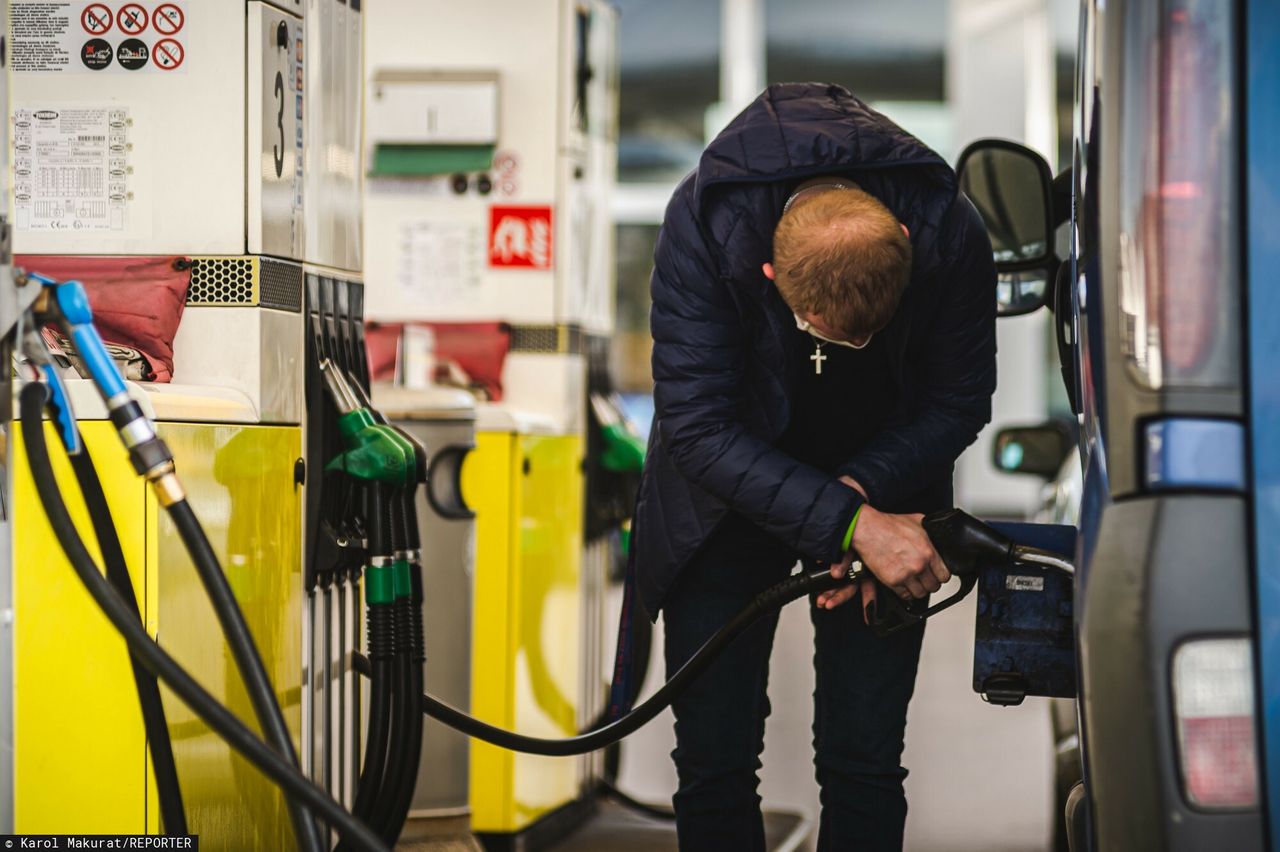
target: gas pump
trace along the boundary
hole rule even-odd
[[[495,726],[543,736],[570,736],[593,725],[604,715],[606,669],[614,648],[605,645],[604,595],[642,459],[608,378],[609,337],[613,328],[613,235],[608,203],[616,172],[617,12],[600,0],[454,3],[384,0],[368,11],[365,130],[366,305],[377,395],[413,424],[427,421],[432,404],[424,389],[439,380],[477,391],[474,446],[459,474],[467,509],[475,513],[474,579],[465,585],[449,575],[468,569],[455,565],[427,566],[428,589],[457,589],[453,612],[427,623],[428,649],[471,644],[469,711]],[[599,754],[568,761],[516,754],[477,742],[470,747],[469,785],[460,778],[418,800],[412,813],[423,822],[469,811],[471,828],[499,844],[554,836],[581,814],[603,766]],[[429,727],[423,747],[443,756],[458,744],[451,732]]]
[[[312,0],[45,4],[14,0],[12,40],[13,242],[24,270],[85,283],[99,322],[126,370],[128,392],[173,452],[195,513],[207,523],[211,545],[226,570],[281,706],[289,740],[309,776],[320,776],[311,746],[314,674],[307,608],[310,499],[308,439],[306,280],[314,273],[359,283],[359,78],[362,16],[359,5]],[[15,475],[0,585],[18,616],[6,640],[13,669],[0,671],[13,757],[0,783],[11,829],[23,832],[108,831],[139,833],[159,830],[156,785],[150,773],[104,785],[119,767],[145,761],[147,742],[124,656],[85,657],[84,647],[120,647],[113,631],[69,574],[47,565],[53,538],[23,460],[25,443],[11,437],[6,476]],[[73,342],[47,332],[46,341],[98,466],[146,627],[180,663],[198,672],[212,693],[246,720],[253,712],[195,576],[182,536],[126,465],[113,461],[108,411],[86,388],[82,355]],[[261,773],[224,744],[200,717],[166,693],[164,706],[190,829],[216,846],[286,848],[295,836],[286,801]],[[71,631],[33,613],[65,612]],[[336,765],[325,789],[341,794]],[[83,672],[67,673],[68,659],[83,659]],[[351,720],[353,699],[333,705]],[[323,745],[314,754],[336,757],[343,751]],[[27,688],[12,691],[15,669]],[[5,296],[37,289],[4,287]]]

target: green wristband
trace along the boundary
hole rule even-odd
[[[860,505],[853,518],[845,534],[842,544],[842,553],[848,551],[851,546],[855,528],[863,506]]]

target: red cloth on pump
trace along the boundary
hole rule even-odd
[[[438,364],[453,363],[466,375],[472,386],[482,388],[489,400],[499,401],[503,398],[502,371],[511,343],[510,325],[501,322],[449,323],[443,322],[385,323],[367,322],[365,329],[366,344],[371,378],[375,380],[389,380],[394,376],[401,338],[405,324],[433,330],[435,341],[434,355]],[[436,375],[428,377],[428,381],[437,381]]]
[[[171,382],[173,371],[173,342],[180,322],[191,277],[190,268],[178,268],[179,257],[95,257],[39,255],[17,255],[15,266],[59,280],[79,280],[86,288],[96,327],[104,341],[136,349],[148,360],[156,382]]]

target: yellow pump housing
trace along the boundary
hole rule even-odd
[[[580,682],[584,651],[581,633],[584,605],[581,592],[582,440],[578,435],[540,435],[486,428],[483,423],[464,472],[463,489],[477,516],[476,599],[474,619],[472,704],[475,715],[486,722],[533,736],[562,737],[577,733],[583,705]],[[473,740],[471,783],[472,826],[476,832],[515,833],[579,796],[584,780],[580,760],[518,754]]]
[[[16,429],[9,455],[13,468],[15,710],[14,829],[21,833],[157,833],[160,829],[158,808],[126,646],[79,583],[51,531],[28,472],[24,449]],[[158,431],[174,453],[191,504],[202,521],[246,617],[295,739],[300,729],[302,588],[299,529],[303,490],[294,480],[294,462],[302,452],[299,427],[159,422]],[[112,423],[83,420],[80,426],[103,483],[148,631],[211,692],[256,730],[252,710],[198,578],[176,532],[130,464]],[[276,787],[213,734],[166,689],[162,692],[191,831],[210,849],[287,849],[295,845],[282,796]],[[51,426],[46,428],[57,475],[82,536],[97,558],[96,541],[74,478]]]

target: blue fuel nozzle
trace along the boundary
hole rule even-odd
[[[128,451],[135,470],[154,485],[165,506],[184,498],[182,490],[173,474],[173,457],[140,405],[129,396],[123,377],[93,323],[93,317],[86,290],[79,281],[59,281],[37,273],[25,272],[26,279],[42,286],[51,296],[46,313],[60,324],[71,339],[95,386],[106,405],[109,416]],[[51,395],[55,409],[67,412],[60,422],[62,428],[74,431],[74,419],[66,402],[66,393],[59,383],[51,383]],[[44,370],[46,378],[56,375],[50,370]],[[56,403],[60,393],[62,398],[61,405]]]
[[[93,323],[93,318],[86,291],[80,282],[72,280],[53,285],[53,294],[64,325],[91,377],[109,407],[123,394],[128,396],[124,380]]]

